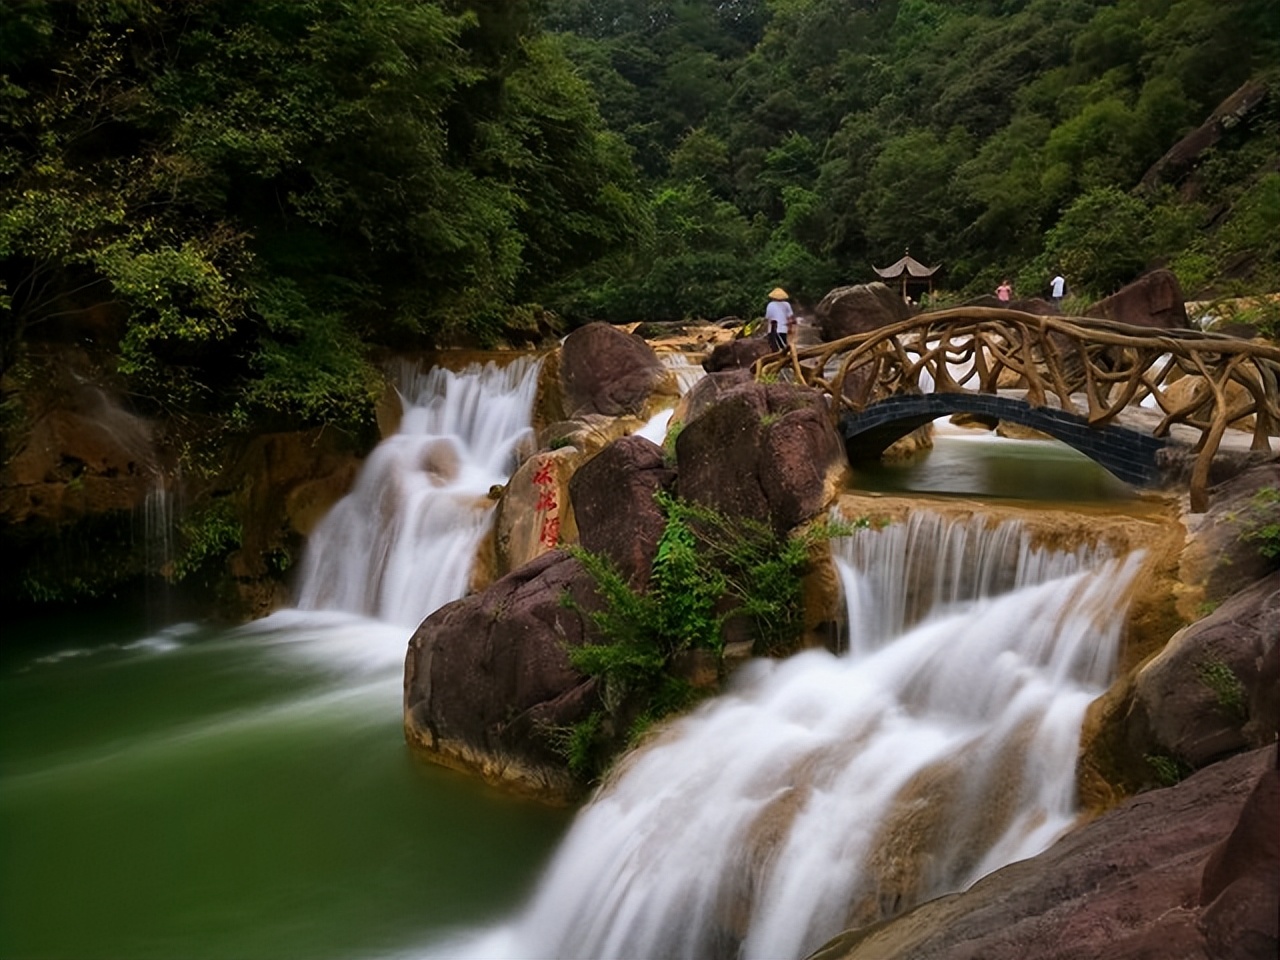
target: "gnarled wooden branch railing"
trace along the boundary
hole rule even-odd
[[[1152,433],[1165,438],[1176,424],[1199,431],[1190,481],[1191,507],[1198,512],[1206,508],[1209,471],[1228,425],[1253,416],[1252,450],[1269,451],[1271,436],[1280,435],[1280,346],[1190,330],[1154,330],[1095,319],[1037,315],[999,308],[962,307],[918,315],[874,331],[766,357],[756,364],[757,377],[778,376],[789,370],[796,380],[816,386],[833,396],[832,415],[859,410],[887,396],[927,392],[921,384],[927,374],[934,391],[995,393],[1003,388],[1023,390],[1026,403],[1044,407],[1052,398],[1061,409],[1084,417],[1095,427],[1110,424],[1122,411],[1150,397],[1162,416]],[[1187,387],[1169,390],[1175,382],[1189,378]]]

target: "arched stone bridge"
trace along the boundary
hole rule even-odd
[[[878,455],[897,439],[935,418],[963,412],[991,422],[1005,420],[1031,427],[1062,440],[1136,487],[1158,487],[1185,477],[1193,511],[1204,511],[1214,458],[1275,459],[1270,438],[1280,435],[1280,346],[1195,331],[1154,330],[1087,318],[1045,317],[999,308],[959,308],[920,315],[867,333],[766,357],[756,365],[757,376],[787,376],[827,391],[852,461]]]

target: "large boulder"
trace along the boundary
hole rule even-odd
[[[1110,296],[1094,303],[1086,309],[1084,316],[1114,321],[1136,326],[1159,329],[1189,329],[1191,325],[1187,316],[1182,290],[1175,274],[1166,269],[1156,269],[1144,275]]]
[[[709,374],[699,379],[689,390],[684,393],[674,409],[670,424],[686,425],[694,420],[717,403],[728,391],[755,381],[748,369],[731,368]]]
[[[702,362],[703,369],[709,373],[732,369],[750,369],[757,360],[774,352],[767,339],[760,337],[748,337],[727,342],[715,346],[706,360]]]
[[[447,605],[426,618],[410,641],[405,674],[405,728],[408,741],[438,763],[478,773],[487,780],[552,801],[573,799],[582,786],[569,770],[555,733],[583,720],[600,705],[595,684],[575,671],[568,660],[568,648],[601,640],[593,624],[579,612],[601,608],[594,581],[578,562],[559,551],[548,551],[501,578],[481,592]],[[651,561],[665,521],[653,498],[655,491],[671,487],[673,476],[656,444],[636,436],[619,439],[582,465],[568,481],[569,498],[583,548],[610,558],[637,588],[647,583]],[[561,602],[566,591],[575,601],[572,610]],[[558,461],[553,455],[542,464],[552,471]],[[529,461],[535,473],[546,454]]]
[[[1276,568],[1278,560],[1263,556],[1257,543],[1249,539],[1250,534],[1273,522],[1280,511],[1280,466],[1268,462],[1246,470],[1211,488],[1209,509],[1202,514],[1191,514],[1186,517],[1188,543],[1182,554],[1179,578],[1185,588],[1182,604],[1184,615],[1189,619],[1199,615],[1203,606],[1218,603],[1248,584],[1263,577]]]
[[[654,496],[659,490],[670,491],[675,485],[675,472],[665,462],[662,449],[644,437],[630,436],[615,441],[586,463],[572,477],[569,486],[575,516],[579,518],[580,543],[585,550],[607,557],[638,590],[647,585],[656,546],[665,526],[665,518]]]
[[[597,322],[588,324],[572,332],[563,342],[558,365],[559,382],[563,395],[564,414],[571,418],[593,413],[614,416],[628,414],[643,416],[651,396],[657,392],[673,403],[679,392],[674,376],[661,362],[651,347],[641,338],[605,323]]]
[[[1019,960],[1030,957],[1052,960],[1188,958],[1230,957],[1234,960],[1274,960],[1277,947],[1277,897],[1280,893],[1280,873],[1274,816],[1278,797],[1274,746],[1217,763],[1174,787],[1148,792],[1073,831],[1037,857],[1013,863],[979,881],[964,892],[930,901],[892,920],[843,934],[810,956],[810,960]]]
[[[781,534],[819,514],[835,499],[847,469],[842,442],[828,414],[824,398],[818,391],[804,387],[748,382],[723,393],[719,401],[683,427],[676,441],[679,496],[732,516],[762,521]]]
[[[566,648],[582,644],[592,628],[581,613],[561,602],[566,591],[586,610],[596,605],[593,581],[577,561],[558,550],[541,556],[481,592],[443,606],[425,619],[409,641],[404,678],[404,723],[407,742],[437,763],[479,774],[489,782],[551,801],[566,801],[578,796],[581,787],[570,773],[556,742],[556,732],[583,720],[598,706],[595,682],[578,673],[569,662]]]
[[[848,336],[872,331],[907,318],[911,311],[902,298],[883,283],[875,282],[836,288],[829,292],[814,310],[822,341],[832,341]]]
[[[1153,786],[1181,771],[1197,770],[1239,751],[1272,743],[1276,734],[1275,720],[1280,708],[1276,648],[1280,641],[1280,576],[1278,572],[1240,592],[1203,619],[1179,631],[1158,655],[1139,667],[1119,691],[1098,702],[1091,712],[1106,713],[1104,721],[1086,725],[1099,736],[1086,738],[1083,768],[1109,766],[1110,778],[1131,789]]]
[[[472,588],[484,588],[491,580],[504,576],[563,543],[577,542],[577,526],[569,494],[569,480],[587,457],[579,448],[568,446],[540,452],[523,463],[509,479],[498,502],[493,529],[493,560],[492,577],[473,580]]]

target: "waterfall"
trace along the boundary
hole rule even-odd
[[[843,929],[876,922],[933,897],[964,888],[993,869],[1044,850],[1074,819],[1074,765],[1084,710],[1110,681],[1129,594],[1141,557],[1118,560],[1085,550],[1069,554],[1037,550],[1022,527],[923,519],[880,531],[862,531],[837,547],[856,637],[844,657],[812,650],[782,661],[755,660],[738,672],[727,692],[669,727],[628,758],[577,819],[524,912],[502,928],[447,947],[447,956],[591,958],[800,958]],[[884,615],[867,613],[867,602],[888,606]]]
[[[429,613],[464,594],[478,544],[492,522],[491,486],[504,483],[515,468],[519,445],[531,435],[530,417],[541,361],[521,356],[506,365],[473,364],[458,373],[436,366],[426,373],[404,366],[398,388],[404,410],[399,431],[381,442],[364,463],[350,493],[331,510],[310,537],[299,576],[298,607],[304,610],[339,610],[415,628]]]
[[[963,601],[984,598],[1095,567],[1111,556],[1107,548],[1081,545],[1071,552],[1035,549],[1022,523],[1013,519],[990,525],[980,518],[950,519],[925,511],[916,511],[904,521],[879,529],[864,529],[832,542],[848,612],[848,636],[856,652],[868,652],[925,618]]]
[[[157,470],[154,477],[154,482],[145,499],[143,509],[144,537],[146,564],[147,574],[167,574],[169,566],[174,560],[175,497],[168,487],[165,475]]]

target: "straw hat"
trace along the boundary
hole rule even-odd
[[[768,299],[773,300],[785,300],[789,299],[789,296],[785,290],[780,287],[775,287],[768,295]]]

